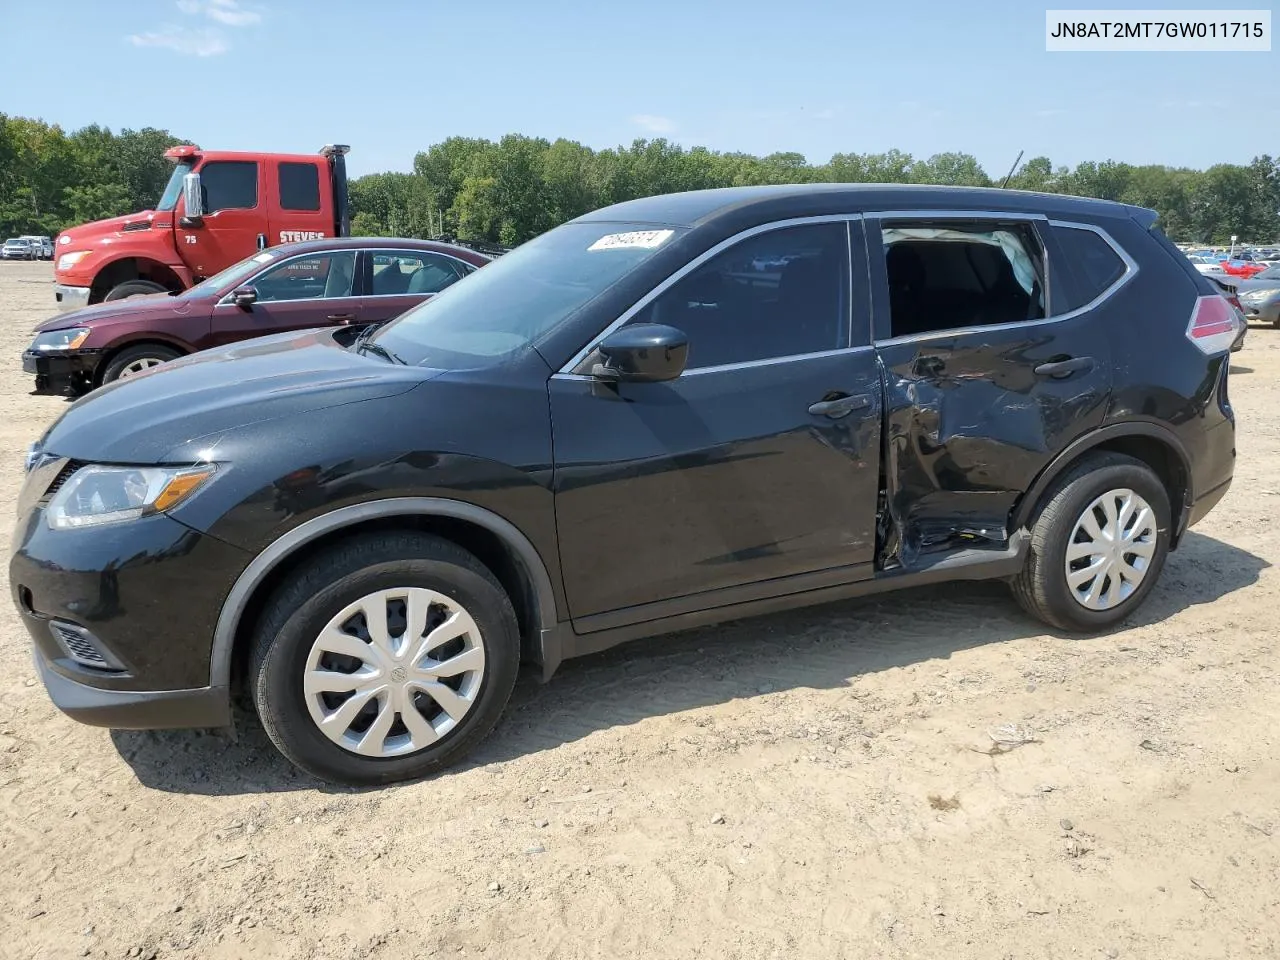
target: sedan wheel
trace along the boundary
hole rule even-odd
[[[121,379],[127,378],[157,366],[161,365],[165,361],[157,357],[150,356],[137,359],[126,365],[122,369],[118,378]]]

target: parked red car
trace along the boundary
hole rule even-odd
[[[492,260],[487,254],[462,246],[429,241],[380,238],[340,238],[286,244],[263,250],[181,293],[135,296],[64,313],[37,326],[35,340],[23,354],[23,371],[35,375],[37,392],[78,394],[193,352],[267,334],[334,325],[365,325],[389,320]]]

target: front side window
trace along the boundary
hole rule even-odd
[[[278,170],[278,187],[280,207],[284,210],[316,212],[321,208],[319,169],[314,163],[280,162]]]
[[[225,209],[252,209],[258,205],[258,163],[254,161],[214,161],[205,164],[200,171],[201,185],[205,215],[209,215]]]
[[[1022,322],[1045,317],[1043,252],[1034,229],[1028,224],[983,223],[979,222],[929,223],[895,221],[884,224],[882,234],[891,310],[891,334],[894,338],[979,326]]]
[[[257,302],[271,302],[337,298],[351,296],[353,289],[355,258],[355,251],[333,251],[287,260],[261,274],[250,283],[257,291]]]
[[[371,258],[372,273],[370,283],[372,296],[399,295],[426,295],[439,293],[465,275],[462,264],[448,257],[428,252],[410,251],[384,251],[372,251]]]
[[[689,343],[688,368],[710,367],[830,351],[849,346],[849,265],[846,223],[832,222],[781,228],[747,238],[700,265],[636,314],[628,323],[659,323],[685,332]]]

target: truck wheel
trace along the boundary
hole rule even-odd
[[[511,602],[490,571],[471,554],[449,541],[423,534],[386,532],[342,542],[301,566],[269,599],[254,635],[248,678],[252,698],[267,734],[279,750],[298,767],[322,779],[356,785],[380,784],[425,776],[460,760],[494,728],[513,690],[520,659],[519,633]]]
[[[101,381],[104,384],[129,377],[182,356],[178,351],[163,346],[152,344],[144,344],[139,346],[125,349],[113,357],[104,370]]]
[[[1122,454],[1106,453],[1087,457],[1067,472],[1050,491],[1032,526],[1032,543],[1025,567],[1012,583],[1015,596],[1026,612],[1061,630],[1087,632],[1110,628],[1131,614],[1154,588],[1169,551],[1171,518],[1169,498],[1164,484],[1146,464]]]
[[[112,288],[104,297],[103,302],[108,302],[136,296],[167,292],[167,288],[157,283],[144,280],[129,280],[121,283]]]

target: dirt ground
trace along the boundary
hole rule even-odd
[[[549,686],[522,680],[504,723],[468,765],[428,782],[371,791],[329,789],[291,771],[249,719],[236,733],[119,733],[77,725],[56,712],[34,675],[26,635],[9,603],[0,604],[0,957],[396,958],[409,957],[1004,958],[1280,958],[1280,578],[1273,566],[1280,558],[1280,330],[1255,328],[1235,360],[1231,391],[1240,422],[1236,483],[1227,498],[1171,559],[1159,588],[1127,629],[1084,641],[1055,636],[1022,615],[999,584],[927,589],[691,632],[567,664]],[[0,264],[0,502],[15,500],[25,448],[66,405],[62,399],[33,397],[18,360],[34,322],[54,313],[49,264]]]

